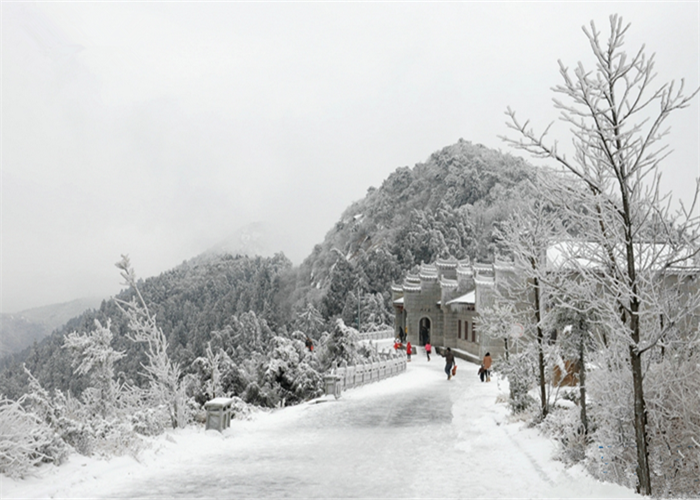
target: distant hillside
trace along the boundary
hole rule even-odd
[[[87,310],[99,307],[102,299],[92,298],[84,298],[64,303],[56,304],[25,310],[15,314],[2,314],[0,318],[0,357],[13,353],[19,352],[31,345],[34,341],[39,341],[48,335],[54,330],[62,326],[69,320],[82,314]]]
[[[445,147],[414,167],[400,167],[377,188],[370,188],[364,198],[352,204],[299,268],[281,254],[265,258],[217,253],[246,242],[251,250],[264,240],[264,228],[254,226],[215,251],[200,255],[161,275],[143,280],[141,290],[169,341],[172,356],[188,374],[197,370],[197,359],[204,355],[209,341],[224,345],[236,359],[245,360],[254,342],[260,354],[262,339],[291,335],[294,329],[315,337],[331,329],[335,318],[364,329],[391,324],[390,284],[421,263],[449,254],[459,258],[490,260],[495,248],[493,226],[513,212],[529,197],[534,168],[521,159],[460,140],[457,144]],[[126,352],[116,367],[121,380],[142,383],[143,346],[128,341],[126,322],[113,301],[104,301],[101,306],[74,319],[36,345],[4,360],[0,383],[9,396],[21,394],[27,382],[20,367],[23,361],[47,388],[59,388],[80,395],[85,381],[74,375],[68,353],[62,348],[64,336],[72,331],[90,332],[96,318],[104,325],[111,318],[115,349]],[[134,292],[126,289],[119,297],[127,298]]]
[[[33,322],[19,315],[2,314],[0,318],[0,358],[12,353],[18,352],[24,349],[33,343],[39,341],[48,335],[52,331],[48,327],[40,323]]]
[[[212,339],[212,332],[228,328],[237,328],[247,321],[243,328],[263,329],[280,327],[280,319],[277,305],[281,276],[291,268],[291,262],[280,254],[270,258],[204,254],[157,276],[143,280],[140,288],[152,314],[156,315],[158,323],[168,338],[172,357],[187,370],[196,358],[203,355],[208,342]],[[126,336],[128,328],[124,317],[112,300],[101,303],[100,309],[88,311],[70,321],[37,344],[3,361],[0,385],[9,397],[18,397],[27,382],[20,365],[24,362],[45,387],[69,390],[74,394],[81,394],[86,380],[73,373],[69,352],[62,348],[64,336],[73,331],[86,332],[95,329],[95,319],[106,325],[109,320],[114,334],[113,347],[128,354],[118,362],[117,369],[125,381],[142,382],[142,364],[146,361],[142,345],[129,341]],[[131,289],[120,292],[117,297],[127,300],[135,293]],[[115,267],[115,281],[120,279]]]
[[[431,262],[440,256],[452,255],[458,258],[468,257],[485,261],[493,258],[495,243],[493,235],[494,224],[510,215],[531,195],[530,181],[534,176],[534,168],[523,160],[461,139],[457,144],[443,148],[412,168],[402,166],[389,176],[379,188],[369,188],[366,196],[346,209],[341,218],[300,267],[293,302],[298,309],[300,301],[311,300],[328,316],[340,314],[349,322],[356,314],[359,291],[361,303],[366,295],[381,293],[388,307],[391,283],[422,262]]]

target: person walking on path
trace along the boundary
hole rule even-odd
[[[409,362],[411,361],[412,347],[410,341],[408,341],[406,347],[407,357],[407,361]]]
[[[487,352],[482,361],[482,368],[480,371],[480,377],[482,382],[487,381],[485,382],[490,382],[490,370],[492,363],[492,359],[489,352]]]
[[[430,361],[431,349],[431,345],[429,342],[425,344],[425,348],[427,357],[427,360]]]
[[[444,368],[446,375],[447,373],[447,380],[450,380],[452,377],[452,368],[455,362],[454,360],[454,356],[451,350],[452,349],[448,347],[446,351],[445,358],[446,362],[445,369]]]

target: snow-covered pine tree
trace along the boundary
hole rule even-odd
[[[323,328],[324,322],[322,315],[314,306],[311,302],[307,302],[304,308],[296,314],[295,326],[311,338],[317,338]]]
[[[322,309],[324,317],[328,319],[341,314],[348,294],[352,290],[357,289],[358,279],[353,266],[340,251],[336,251],[337,256],[335,264],[331,268],[328,288],[322,300]]]

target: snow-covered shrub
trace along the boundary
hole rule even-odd
[[[196,400],[202,404],[211,399],[225,395],[227,392],[224,387],[224,376],[235,369],[235,364],[223,348],[218,348],[215,354],[210,341],[205,350],[205,355],[195,359],[189,369],[194,372],[192,375],[193,379],[191,384],[188,384],[188,393],[193,393]]]
[[[580,421],[580,410],[576,405],[566,407],[556,406],[552,406],[548,414],[540,425],[540,430],[545,434],[556,440],[560,446],[559,453],[559,459],[568,465],[580,462],[586,458],[587,440],[585,433]]]
[[[624,346],[611,345],[608,350],[594,353],[592,357],[592,363],[595,368],[589,371],[587,381],[590,400],[588,405],[589,421],[589,435],[591,443],[587,451],[587,469],[600,480],[614,482],[633,489],[636,484],[636,450],[634,432],[632,394],[632,376],[626,361]]]
[[[321,364],[321,370],[325,371],[335,366],[353,365],[363,361],[364,359],[358,352],[359,342],[356,329],[346,326],[342,319],[337,319],[333,329],[328,336],[323,338],[322,344],[318,351],[319,360]]]
[[[163,433],[165,429],[164,420],[164,413],[161,409],[151,408],[146,408],[135,411],[131,418],[131,424],[134,432],[146,436],[154,436]]]
[[[92,455],[97,454],[103,456],[121,455],[127,453],[136,454],[143,444],[134,431],[129,418],[138,407],[133,403],[143,403],[143,398],[139,397],[140,391],[133,388],[118,392],[119,398],[109,406],[111,417],[104,418],[101,408],[95,401],[101,394],[97,388],[89,388],[83,395],[84,403],[57,390],[51,394],[43,388],[35,378],[27,371],[30,386],[32,390],[26,397],[26,406],[44,424],[50,428],[64,447],[69,448],[82,455]]]
[[[71,446],[77,452],[84,455],[91,455],[93,448],[94,436],[86,422],[89,417],[89,412],[84,412],[84,406],[77,400],[56,390],[52,396],[25,367],[25,371],[29,380],[30,391],[27,395],[25,405],[32,412],[54,431],[64,443]]]
[[[103,457],[121,456],[124,455],[136,456],[145,448],[146,443],[141,436],[136,433],[134,428],[130,422],[123,420],[116,420],[110,421],[102,419],[95,419],[91,424],[91,429],[95,436],[93,454]]]
[[[267,408],[273,408],[277,406],[281,400],[279,393],[272,388],[269,384],[265,384],[259,385],[257,382],[253,381],[248,386],[244,392],[242,397],[245,402],[257,406]]]
[[[240,365],[233,363],[226,371],[222,373],[222,377],[221,382],[224,393],[228,395],[237,395],[242,396],[245,392],[250,382],[256,378],[256,370],[252,370],[252,372],[246,371],[246,364]],[[206,402],[205,399],[197,400],[201,403]]]
[[[93,454],[94,450],[95,438],[94,433],[88,424],[75,420],[63,417],[57,423],[57,430],[60,434],[61,439],[70,446],[78,453],[82,455],[89,456]]]
[[[21,478],[32,473],[34,467],[42,462],[62,463],[68,455],[69,451],[66,445],[44,420],[24,407],[26,395],[16,401],[0,396],[0,452],[0,473],[15,478]]]
[[[277,336],[271,340],[271,352],[268,359],[264,365],[265,371],[263,378],[263,382],[277,392],[279,397],[278,401],[294,404],[317,396],[322,391],[322,376],[308,364],[313,358],[313,354],[307,350],[303,342]]]
[[[513,413],[520,413],[529,409],[536,401],[529,393],[530,389],[535,385],[536,379],[534,371],[535,364],[534,363],[530,351],[526,350],[515,354],[511,354],[508,360],[503,360],[494,366],[494,370],[498,371],[507,377],[510,391],[508,405]]]
[[[293,384],[293,391],[300,401],[311,399],[320,396],[323,392],[323,379],[322,375],[308,364],[303,362],[298,368]]]
[[[650,461],[652,472],[652,482],[656,496],[700,496],[700,353],[693,349],[672,350],[668,349],[664,355],[650,362],[645,379],[645,393],[647,404]]]
[[[234,396],[233,401],[231,406],[232,418],[243,420],[249,420],[255,409],[249,405],[242,399],[238,397]]]

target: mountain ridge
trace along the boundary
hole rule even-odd
[[[492,227],[519,207],[529,196],[534,167],[519,158],[461,140],[434,152],[427,160],[412,167],[398,167],[378,188],[370,187],[365,197],[350,204],[338,221],[298,267],[281,253],[266,257],[205,252],[157,276],[143,279],[141,291],[168,339],[171,356],[188,372],[210,342],[223,338],[238,343],[233,347],[243,358],[249,346],[236,339],[257,338],[263,330],[267,339],[274,335],[289,336],[296,330],[313,337],[332,329],[336,317],[361,329],[390,324],[393,319],[390,285],[421,264],[449,254],[457,258],[488,259],[497,249]],[[98,310],[88,311],[54,332],[42,341],[3,363],[14,378],[4,385],[19,393],[22,389],[20,363],[24,362],[44,385],[80,394],[84,383],[73,375],[68,353],[61,349],[63,337],[72,331],[87,332],[95,327],[95,319],[104,324],[110,319],[114,333],[114,348],[128,353],[117,366],[125,381],[142,382],[143,347],[127,340],[127,323],[112,301],[104,301]],[[134,292],[125,290],[118,296],[127,300]],[[256,225],[250,231],[263,230]]]
[[[1,313],[0,318],[0,357],[10,354],[19,352],[31,345],[33,342],[42,340],[54,330],[62,326],[71,319],[99,306],[104,298],[80,298],[65,302],[36,307],[13,313]]]

